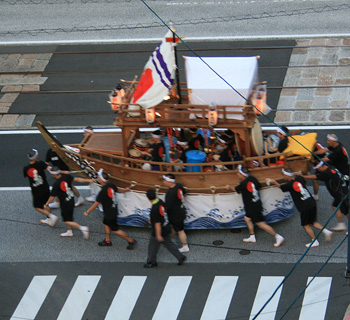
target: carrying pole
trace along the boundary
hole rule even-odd
[[[178,65],[177,50],[176,45],[174,45],[174,49],[175,61],[176,68],[175,72],[176,76],[176,86],[178,98],[178,103],[181,104],[182,102],[181,92],[180,83],[179,72]],[[173,38],[173,43],[175,44],[177,43],[175,33],[173,29],[172,28]]]

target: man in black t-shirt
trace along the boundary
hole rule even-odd
[[[348,217],[349,212],[349,208],[348,197],[344,197],[348,194],[348,188],[345,183],[341,178],[336,170],[329,167],[322,161],[315,166],[317,173],[313,175],[303,175],[304,178],[309,179],[316,179],[325,182],[327,189],[331,195],[334,199],[332,205],[334,212],[341,202],[340,208],[336,211],[337,225],[331,230],[336,231],[343,231],[347,230],[343,217],[344,214]]]
[[[40,213],[46,216],[47,218],[39,221],[42,223],[53,226],[57,223],[58,217],[50,213],[50,209],[44,207],[44,206],[50,195],[49,185],[47,181],[45,171],[51,168],[44,162],[38,160],[39,153],[36,149],[32,149],[27,156],[30,162],[29,164],[23,168],[23,174],[26,179],[26,176],[29,180],[33,198],[33,207]]]
[[[325,236],[327,241],[331,241],[333,233],[327,229],[323,229],[324,228],[321,224],[317,222],[317,207],[315,199],[312,196],[306,186],[306,183],[304,178],[300,176],[295,176],[294,172],[290,168],[285,169],[281,169],[287,182],[283,184],[279,184],[276,180],[271,179],[271,183],[275,185],[280,188],[284,192],[290,192],[295,205],[298,210],[299,210],[301,219],[301,224],[306,232],[312,240],[312,242],[305,245],[307,247],[319,247],[319,241],[315,239],[315,235],[311,227],[311,226],[319,230],[323,230],[322,232]]]
[[[103,223],[105,231],[105,239],[97,244],[100,246],[112,246],[110,238],[110,233],[112,232],[124,240],[128,242],[127,250],[131,250],[135,248],[136,241],[128,236],[126,232],[120,230],[117,220],[118,214],[118,205],[115,197],[115,193],[124,193],[130,191],[129,187],[122,191],[117,188],[113,183],[109,182],[109,175],[102,170],[101,168],[98,172],[98,181],[102,187],[96,198],[96,200],[92,206],[85,212],[84,211],[84,216],[86,216],[95,209],[101,204],[102,205],[104,214]]]
[[[147,155],[147,156],[151,157],[151,161],[158,162],[163,162],[163,156],[165,152],[165,147],[163,141],[161,140],[162,132],[159,130],[155,130],[157,131],[152,132],[152,139],[150,142],[151,146],[149,150],[147,151],[141,151],[143,155]],[[152,170],[159,171],[160,171],[160,166],[158,165],[152,165]]]
[[[163,175],[163,183],[169,188],[166,194],[165,199],[165,205],[167,213],[169,218],[169,222],[172,226],[174,230],[177,234],[183,246],[178,250],[184,254],[190,251],[187,243],[187,238],[186,234],[184,230],[184,222],[186,218],[186,209],[183,202],[184,195],[186,194],[186,190],[180,183],[176,183],[175,175],[171,174]]]
[[[150,222],[152,229],[151,236],[149,240],[148,251],[148,255],[147,262],[144,266],[144,268],[152,268],[158,266],[157,261],[157,255],[161,244],[163,244],[166,248],[178,261],[178,265],[182,265],[186,261],[186,256],[181,253],[174,242],[171,239],[171,228],[168,222],[167,215],[164,202],[156,197],[156,192],[153,190],[148,190],[146,194],[147,197],[152,204],[150,215]]]
[[[190,129],[192,136],[190,140],[188,141],[189,149],[192,150],[203,150],[205,146],[205,141],[202,135],[198,133],[196,128],[190,128]]]
[[[259,191],[261,185],[255,177],[249,175],[248,169],[243,167],[239,164],[237,174],[240,181],[239,185],[235,187],[227,185],[226,188],[238,193],[242,194],[243,203],[246,215],[245,213],[244,219],[247,225],[250,234],[249,238],[243,239],[243,242],[251,243],[255,243],[256,239],[254,229],[254,223],[258,224],[258,227],[262,229],[271,235],[275,237],[276,241],[274,245],[275,247],[279,247],[283,243],[284,239],[281,235],[277,234],[272,227],[267,224],[264,220],[262,212],[263,209]]]
[[[57,180],[54,183],[52,188],[50,197],[45,204],[46,208],[49,208],[49,204],[57,197],[59,198],[61,213],[63,220],[67,227],[67,232],[59,234],[62,237],[73,237],[72,228],[76,228],[82,232],[85,239],[89,239],[89,228],[85,226],[80,226],[76,221],[75,223],[73,218],[74,206],[74,195],[72,189],[72,183],[73,181],[81,183],[88,182],[93,182],[93,179],[88,179],[77,177],[73,177],[70,175],[61,173],[61,171],[58,167],[54,167],[50,170],[51,176]]]
[[[62,172],[65,171],[68,173],[70,170],[69,168],[62,159],[58,156],[56,152],[50,148],[50,149],[47,150],[45,162],[49,165],[51,163],[52,167],[58,167]],[[75,207],[77,207],[83,204],[84,203],[84,199],[80,194],[76,187],[72,185],[72,189],[74,194],[77,198],[77,202],[75,203]],[[59,203],[56,198],[51,204],[50,202],[50,208],[59,208]]]

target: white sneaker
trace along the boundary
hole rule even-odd
[[[84,198],[80,196],[77,200],[76,204],[75,202],[75,207],[77,207],[83,204],[84,202]]]
[[[256,243],[256,239],[255,235],[250,235],[250,237],[243,239],[243,242],[248,243]]]
[[[89,238],[89,228],[86,226],[81,226],[80,229],[82,231],[84,239],[88,240]]]
[[[73,237],[73,233],[72,230],[68,230],[64,233],[61,233],[60,236],[63,237]]]
[[[313,198],[317,201],[319,200],[318,194],[313,194]]]
[[[188,245],[185,245],[178,250],[182,253],[188,253],[190,251]]]
[[[49,220],[50,221],[49,224],[51,226],[55,226],[55,225],[57,222],[59,218],[55,215],[51,214],[50,213]]]
[[[90,196],[85,198],[86,201],[91,202],[95,202],[96,197],[94,196],[96,195],[90,195]]]
[[[60,208],[60,203],[57,201],[53,201],[55,202],[51,202],[49,205],[50,208],[52,209],[56,209]]]
[[[343,231],[347,230],[346,226],[344,222],[340,222],[342,223],[337,223],[337,225],[331,229],[334,231]]]
[[[277,247],[281,246],[285,239],[281,235],[277,234],[275,237],[276,239],[276,243],[275,241],[274,247]]]
[[[50,225],[50,219],[48,218],[46,219],[41,220],[39,221],[43,224]]]
[[[310,247],[310,244],[311,246],[311,248],[319,247],[319,243],[318,240],[315,240],[313,244],[311,245],[311,243],[306,244],[305,247],[308,247],[306,248]]]
[[[333,236],[333,232],[329,231],[331,230],[325,229],[324,228],[323,232],[325,236],[326,242],[330,242],[331,241]]]

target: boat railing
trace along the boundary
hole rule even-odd
[[[160,171],[167,172],[181,172],[196,173],[226,171],[226,172],[235,168],[240,164],[244,166],[254,168],[254,160],[262,168],[266,168],[275,166],[279,166],[283,167],[287,162],[293,159],[290,152],[286,153],[277,153],[263,156],[245,157],[242,160],[226,162],[215,161],[200,163],[187,163],[165,162],[155,162],[147,160],[121,156],[114,154],[107,154],[104,152],[100,152],[96,150],[92,150],[81,148],[81,154],[82,158],[89,158],[101,163],[111,164],[123,168],[144,169],[144,164],[148,164],[151,166],[159,166]],[[281,160],[283,156],[284,160]]]

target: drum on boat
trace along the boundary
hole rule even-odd
[[[137,149],[141,151],[147,151],[150,145],[148,141],[143,139],[135,139],[133,144],[135,149]]]
[[[133,148],[134,149],[130,149],[128,152],[130,157],[134,159],[141,159],[142,157],[143,156],[141,151],[137,149]]]
[[[253,156],[258,156],[263,155],[263,136],[259,120],[255,120],[253,127],[249,130],[249,136],[251,148],[250,152],[252,157]],[[241,136],[237,133],[235,133],[235,140],[237,148],[238,151],[240,155],[247,155],[246,147],[245,144],[245,140],[243,140]]]

